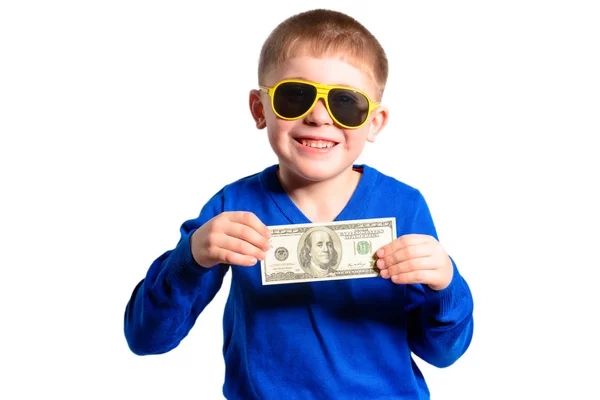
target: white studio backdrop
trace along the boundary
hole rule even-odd
[[[130,294],[154,259],[177,244],[181,222],[196,216],[205,202],[224,185],[276,163],[263,131],[255,130],[248,108],[248,92],[257,85],[256,73],[259,50],[267,35],[280,21],[298,12],[321,6],[353,15],[377,36],[389,55],[390,75],[383,102],[390,108],[390,123],[359,160],[422,190],[430,206],[441,240],[472,287],[475,303],[475,335],[470,349],[454,366],[440,370],[420,362],[434,399],[598,399],[597,366],[599,351],[596,328],[599,255],[598,137],[600,133],[600,13],[596,1],[513,1],[393,2],[335,1],[267,2],[119,1],[3,1],[0,6],[0,158],[2,191],[0,213],[2,344],[0,390],[1,399],[220,399],[224,373],[221,318],[230,283],[229,273],[220,292],[179,347],[164,355],[139,357],[129,351],[123,333],[123,313]]]

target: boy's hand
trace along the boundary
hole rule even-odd
[[[408,234],[400,237],[379,249],[376,254],[378,259],[376,263],[382,277],[387,279],[391,277],[392,281],[397,284],[412,284],[416,283],[427,284],[432,289],[438,291],[444,289],[450,284],[453,274],[453,267],[450,259],[440,243],[433,236],[416,234]]]
[[[265,259],[265,253],[269,248],[269,230],[259,219],[256,215],[250,212],[224,212],[210,220],[195,231],[191,239],[192,254],[196,262],[203,267],[208,268],[220,263],[248,266],[253,266],[260,260]]]

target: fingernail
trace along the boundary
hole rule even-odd
[[[384,251],[383,249],[379,249],[377,252],[377,256],[380,257],[382,257],[384,255]]]
[[[252,258],[251,256],[250,261],[252,264],[256,264],[257,263],[257,259],[253,257]]]
[[[382,269],[385,267],[385,263],[384,260],[380,259],[378,260],[377,260],[376,264],[378,268]]]

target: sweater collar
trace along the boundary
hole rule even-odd
[[[276,164],[265,169],[261,174],[261,180],[265,188],[278,209],[281,211],[291,224],[312,223],[293,202],[284,189],[279,180],[277,171],[279,166]],[[355,164],[352,168],[363,173],[361,178],[354,192],[349,201],[334,221],[339,221],[359,219],[364,218],[365,205],[368,201],[368,195],[374,188],[377,178],[377,171],[367,165],[361,164]]]

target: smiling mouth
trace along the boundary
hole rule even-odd
[[[332,141],[324,140],[318,140],[306,139],[298,138],[300,139],[295,139],[297,142],[307,147],[309,147],[319,149],[323,149],[330,148],[336,145],[337,145],[337,143]]]

